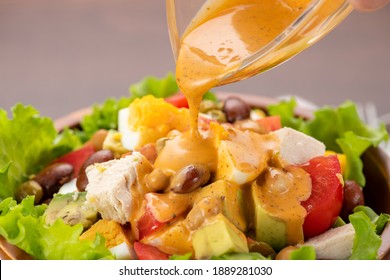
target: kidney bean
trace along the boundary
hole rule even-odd
[[[203,186],[207,183],[210,178],[210,172],[208,168],[204,165],[200,164],[193,164],[185,167],[173,176],[170,184],[170,188],[173,192],[178,193],[188,193],[193,191],[198,188]]]
[[[50,198],[59,191],[60,187],[71,180],[73,175],[73,171],[74,169],[72,165],[67,163],[53,163],[45,168],[36,175],[33,179],[36,182],[42,187],[43,193],[43,199]]]
[[[235,97],[230,97],[225,100],[223,108],[223,112],[225,113],[227,121],[231,123],[233,123],[238,120],[248,119],[250,116],[250,106],[245,103],[242,99]]]
[[[169,176],[164,173],[162,169],[156,168],[150,173],[145,177],[145,184],[152,190],[150,191],[156,192],[164,190],[169,184]]]
[[[352,212],[353,214],[353,210],[356,206],[365,205],[363,192],[361,186],[356,183],[355,181],[347,180],[344,185],[344,194],[343,205],[340,213],[340,217],[344,219],[346,221],[348,221],[348,217]]]
[[[83,164],[81,168],[77,177],[76,184],[78,190],[81,191],[85,191],[85,189],[88,183],[88,179],[86,173],[86,169],[90,164],[105,162],[114,159],[114,153],[110,150],[101,150],[92,154]]]

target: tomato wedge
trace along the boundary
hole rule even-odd
[[[53,162],[67,163],[71,164],[73,166],[74,170],[73,176],[74,178],[78,176],[80,170],[84,162],[95,152],[95,147],[91,144],[85,144],[85,145],[78,149],[68,153],[57,159]]]
[[[169,259],[169,255],[163,252],[157,248],[153,246],[139,242],[134,242],[133,246],[136,254],[139,260],[167,260]]]
[[[183,93],[180,92],[172,96],[165,98],[165,101],[177,107],[178,108],[189,108],[188,102],[186,98]]]
[[[147,236],[151,234],[158,229],[164,226],[166,223],[159,222],[159,221],[155,219],[151,211],[147,208],[146,208],[145,212],[142,216],[138,221],[137,224],[137,228],[139,232],[139,240],[140,240]]]
[[[281,117],[279,116],[269,116],[256,120],[267,132],[269,132],[274,131],[280,129],[282,126],[281,121]]]
[[[330,228],[338,217],[342,206],[343,196],[343,187],[340,179],[341,173],[340,163],[336,155],[326,156],[314,158],[307,163],[301,166],[305,171],[309,173],[312,181],[312,192],[310,197],[305,201],[301,203],[307,212],[303,227],[305,239],[321,234]]]

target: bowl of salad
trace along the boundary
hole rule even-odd
[[[243,94],[207,93],[202,101],[198,121],[199,133],[208,140],[215,149],[213,156],[198,149],[193,157],[178,151],[187,145],[180,140],[188,129],[189,113],[185,97],[179,93],[174,77],[170,74],[164,78],[148,77],[130,87],[131,96],[118,99],[111,98],[103,103],[70,114],[55,121],[41,116],[35,108],[18,104],[13,108],[13,118],[8,118],[5,111],[0,111],[1,136],[0,179],[0,258],[5,259],[61,259],[70,260],[93,259],[223,260],[228,259],[266,260],[271,259],[388,259],[390,248],[390,203],[389,158],[379,145],[389,138],[385,127],[372,128],[363,123],[353,102],[348,101],[337,107],[324,107],[314,111],[299,108],[295,99],[279,101],[272,98]],[[201,157],[209,157],[213,164],[202,161]]]

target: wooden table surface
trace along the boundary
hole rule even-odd
[[[165,0],[55,0],[0,0],[0,107],[8,109],[18,102],[31,104],[40,110],[42,114],[55,118],[62,116],[67,113],[101,101],[111,96],[117,97],[127,95],[129,85],[138,81],[147,75],[163,76],[168,72],[174,72],[175,67],[168,36],[165,11]],[[380,11],[368,14],[354,12],[339,26],[325,38],[318,43],[284,64],[272,70],[242,82],[220,88],[217,90],[242,92],[275,97],[282,95],[298,95],[320,105],[337,105],[348,98],[360,103],[374,102],[380,114],[390,112],[390,5]]]

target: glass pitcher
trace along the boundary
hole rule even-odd
[[[217,86],[223,85],[245,79],[270,69],[286,61],[292,57],[313,44],[323,37],[342,21],[353,9],[346,0],[312,0],[293,22],[272,40],[260,48],[243,59],[240,63],[240,65],[220,79]],[[166,0],[167,15],[169,32],[174,58],[177,59],[181,45],[181,38],[188,32],[187,28],[198,12],[212,1],[217,1],[221,2],[227,0]],[[282,3],[288,0],[274,0]]]

